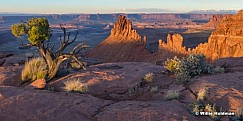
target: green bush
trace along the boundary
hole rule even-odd
[[[181,73],[183,72],[192,77],[199,76],[200,74],[207,73],[212,73],[212,68],[206,61],[206,59],[204,55],[199,55],[191,54],[186,58],[187,59],[183,58],[178,65],[178,72]]]
[[[171,72],[175,72],[177,68],[177,67],[180,62],[179,57],[178,59],[176,55],[173,59],[166,59],[168,60],[164,62],[164,67]]]
[[[191,78],[198,76],[204,73],[212,73],[212,68],[206,61],[206,59],[204,55],[199,55],[191,54],[186,58],[179,59],[176,57],[173,58],[175,59],[167,60],[165,63],[165,67],[170,71],[174,73],[176,73],[175,74],[177,81],[182,82],[180,83],[185,83],[189,82]]]
[[[42,58],[34,58],[26,62],[24,67],[22,71],[21,79],[24,81],[36,81],[34,80],[45,78],[47,72],[46,68],[47,70],[47,66],[46,64]]]

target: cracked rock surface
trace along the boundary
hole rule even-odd
[[[163,120],[174,121],[180,121],[184,120],[195,121],[200,120],[209,121],[213,120],[206,116],[194,116],[189,110],[188,105],[196,101],[195,93],[196,95],[200,89],[205,87],[207,90],[207,95],[206,102],[211,104],[216,103],[216,105],[230,111],[235,111],[237,107],[243,106],[243,88],[242,88],[243,73],[239,67],[239,69],[235,68],[226,73],[218,73],[210,75],[204,75],[201,77],[193,79],[195,80],[187,88],[175,82],[175,78],[171,75],[164,73],[165,70],[163,66],[157,66],[149,63],[129,62],[124,63],[107,63],[95,65],[90,67],[85,71],[79,71],[53,81],[46,85],[49,86],[54,87],[54,91],[46,90],[31,90],[14,84],[10,87],[8,83],[3,83],[0,87],[0,121],[20,121],[18,120],[31,121],[51,121],[55,120],[62,121],[143,121],[159,121]],[[83,83],[87,83],[90,91],[85,94],[66,92],[63,90],[64,82],[73,78],[79,78]],[[167,101],[164,99],[165,93],[169,90],[178,90],[180,95],[178,100]],[[154,80],[150,83],[146,82],[143,78],[148,71],[154,73]],[[5,71],[0,71],[2,75],[5,74],[5,78],[9,76],[6,74],[14,75],[9,67],[5,67]],[[235,62],[230,60],[228,69],[231,69],[231,64]],[[221,119],[223,120],[227,120],[227,116]],[[4,77],[1,78],[8,82]]]

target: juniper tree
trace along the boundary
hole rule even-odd
[[[79,67],[85,69],[86,63],[79,60],[76,55],[82,50],[88,47],[86,44],[82,43],[77,44],[69,53],[64,53],[65,48],[71,44],[75,42],[76,38],[77,40],[78,30],[76,33],[73,39],[70,39],[70,32],[67,33],[65,28],[60,25],[60,27],[63,32],[63,36],[60,36],[60,44],[59,48],[55,51],[54,50],[55,43],[51,46],[49,45],[50,41],[51,31],[50,26],[47,19],[45,18],[33,18],[26,22],[22,22],[18,24],[14,24],[12,27],[12,34],[17,37],[19,37],[23,35],[27,35],[28,37],[28,41],[31,43],[27,45],[38,47],[37,48],[44,59],[48,67],[47,80],[50,80],[54,78],[61,64],[66,60],[70,59],[74,62],[78,63],[81,66]]]

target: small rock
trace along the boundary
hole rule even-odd
[[[26,88],[31,89],[43,89],[46,85],[46,80],[44,79],[39,79],[35,81],[30,84],[31,85],[26,86]]]

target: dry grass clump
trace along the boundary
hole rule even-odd
[[[64,82],[65,85],[64,89],[68,92],[77,92],[84,93],[88,91],[88,85],[84,83],[80,82],[80,80],[78,79],[74,79]]]
[[[168,90],[165,95],[164,99],[166,100],[170,100],[179,99],[179,91],[177,90]]]
[[[146,82],[151,83],[152,82],[154,78],[154,74],[150,72],[146,74],[145,73],[144,79]]]
[[[24,67],[22,71],[21,78],[24,81],[34,81],[38,79],[41,79],[45,78],[45,77],[47,73],[47,66],[43,59],[39,57],[40,58],[34,58],[26,62]]]
[[[203,89],[200,89],[197,96],[197,100],[204,100],[204,99],[206,96],[207,91],[206,88],[201,88]]]

